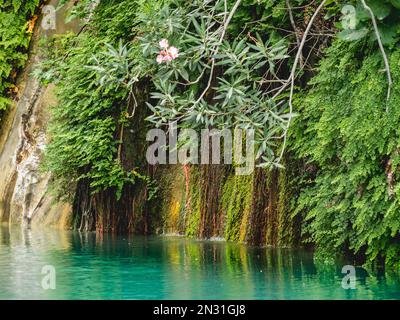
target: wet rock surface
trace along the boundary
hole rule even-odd
[[[17,85],[18,89],[18,96],[14,99],[14,104],[9,111],[0,134],[0,223],[15,223],[29,225],[37,223],[49,225],[66,226],[70,215],[70,209],[68,205],[57,203],[48,192],[50,175],[41,171],[41,163],[47,139],[47,126],[49,118],[49,108],[56,103],[53,86],[44,87],[33,77],[32,72],[40,59],[38,49],[40,40],[51,35],[77,30],[77,24],[65,24],[65,11],[61,10],[56,13],[56,30],[46,30],[41,27],[41,19],[38,19],[32,39],[29,59],[24,70],[19,76]],[[58,1],[50,1],[49,5],[57,6]]]

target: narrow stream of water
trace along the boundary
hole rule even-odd
[[[25,230],[19,227],[0,227],[0,299],[400,299],[400,278],[394,275],[369,275],[364,269],[356,268],[357,281],[355,290],[346,290],[342,288],[342,265],[338,264],[336,268],[318,268],[313,261],[312,253],[306,251],[283,249],[253,248],[225,242],[197,241],[174,237],[123,237],[103,236],[47,229],[33,230]],[[42,287],[43,280],[47,275],[48,266],[54,267],[56,288],[47,290]]]

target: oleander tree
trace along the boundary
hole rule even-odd
[[[143,78],[150,78],[153,84],[152,101],[147,104],[153,113],[147,119],[158,128],[176,120],[180,127],[197,129],[204,128],[230,129],[234,128],[255,129],[256,145],[258,150],[257,157],[262,165],[279,165],[279,158],[276,154],[278,144],[286,132],[285,128],[294,114],[288,112],[288,104],[284,95],[276,94],[283,81],[279,75],[281,65],[287,63],[289,41],[282,37],[270,37],[256,33],[231,32],[231,24],[241,4],[240,0],[236,1],[230,8],[225,0],[213,1],[195,0],[197,1],[175,1],[161,6],[155,1],[145,4],[135,30],[138,36],[130,43],[120,43],[116,48],[107,43],[107,51],[93,58],[95,65],[89,67],[99,72],[101,84],[132,87]],[[136,100],[132,89],[128,99]]]

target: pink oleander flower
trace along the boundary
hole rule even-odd
[[[163,60],[166,62],[170,62],[174,59],[168,54],[164,56]]]
[[[179,57],[179,50],[175,47],[171,46],[168,51],[170,56],[173,60]]]
[[[169,47],[169,43],[167,39],[162,39],[159,43],[159,44],[162,49],[167,49]]]
[[[169,43],[167,39],[162,39],[159,43],[160,47],[164,50],[161,50],[156,58],[156,62],[159,64],[165,62],[167,63],[172,61],[179,57],[179,49],[173,46],[169,46]]]
[[[159,54],[156,59],[156,61],[159,65],[160,64],[165,60],[163,60],[163,56],[160,54]]]

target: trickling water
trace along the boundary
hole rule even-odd
[[[315,266],[310,252],[300,250],[255,248],[223,242],[197,241],[173,237],[120,237],[49,230],[29,230],[18,227],[0,228],[0,299],[217,299],[400,299],[400,279],[395,276],[380,276],[368,275],[364,269],[357,269],[357,281],[355,290],[344,290],[341,285],[342,276],[340,272],[342,265],[338,264],[337,268],[321,270]],[[44,290],[41,285],[43,277],[42,268],[49,265],[54,266],[56,273],[56,290]]]

